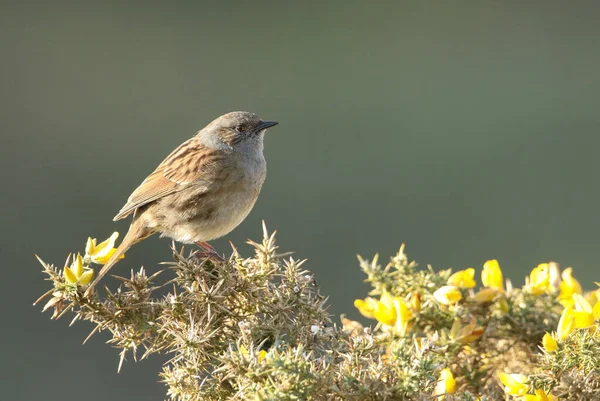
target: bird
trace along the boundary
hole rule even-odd
[[[132,214],[132,220],[128,231],[120,244],[86,290],[85,296],[89,297],[93,292],[93,288],[101,279],[120,259],[130,247],[155,234],[186,244],[195,243],[206,250],[217,254],[207,242],[230,233],[248,216],[258,197],[266,177],[266,163],[263,152],[265,132],[279,122],[263,120],[256,114],[244,111],[234,111],[218,117],[170,153],[159,165],[133,192],[113,220],[117,221]]]

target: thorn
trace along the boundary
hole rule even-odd
[[[229,243],[232,249],[232,254],[230,259],[233,260],[234,257],[238,257],[239,255],[239,253],[237,248],[232,241],[229,241]]]
[[[124,349],[120,356],[120,359],[118,367],[117,373],[120,373],[121,368],[124,360],[125,358],[125,353],[126,349]]]
[[[48,265],[36,254],[34,254],[34,255],[43,267],[45,267]]]
[[[56,297],[51,299],[50,299],[42,309],[42,312],[44,312],[51,307],[52,307],[58,303],[63,299]]]
[[[71,322],[70,321],[69,327],[71,327],[76,321],[80,319],[80,315],[78,314],[76,314]]]
[[[100,325],[97,325],[90,333],[85,339],[82,344],[83,346],[92,336],[92,335],[99,331],[100,327]]]
[[[54,292],[54,289],[50,289],[36,300],[33,304],[34,306],[43,299]]]
[[[57,316],[55,320],[57,320],[59,319],[68,312],[72,309],[73,309],[74,305],[72,302],[71,304],[64,308],[64,310]]]

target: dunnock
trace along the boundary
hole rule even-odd
[[[132,214],[133,218],[130,228],[115,252],[103,267],[85,292],[88,297],[99,281],[131,246],[156,233],[183,243],[195,243],[204,248],[215,252],[206,242],[228,234],[245,219],[255,204],[266,176],[266,164],[263,153],[263,140],[266,129],[275,126],[278,122],[261,120],[257,115],[247,112],[231,112],[216,119],[174,150],[142,183],[130,196],[127,202],[115,217],[115,221]]]

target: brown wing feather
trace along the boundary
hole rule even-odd
[[[127,202],[113,219],[115,221],[123,218],[127,216],[139,207],[179,190],[181,186],[165,177],[163,170],[154,170],[130,196]]]
[[[207,192],[213,182],[212,178],[218,171],[220,166],[225,159],[222,151],[208,148],[196,142],[192,138],[175,149],[142,183],[130,196],[127,202],[114,218],[115,221],[123,218],[130,214],[140,207],[170,194],[184,190],[193,183],[196,189],[204,184]]]

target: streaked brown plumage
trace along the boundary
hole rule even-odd
[[[90,295],[97,283],[131,246],[156,233],[183,243],[205,242],[226,235],[245,219],[254,205],[266,176],[266,164],[263,154],[263,140],[266,129],[278,123],[271,121],[264,121],[254,114],[247,112],[232,112],[217,118],[193,137],[176,148],[142,183],[130,196],[127,202],[115,217],[115,221],[132,214],[133,218],[128,232],[114,254],[102,268],[87,290],[85,295]]]

